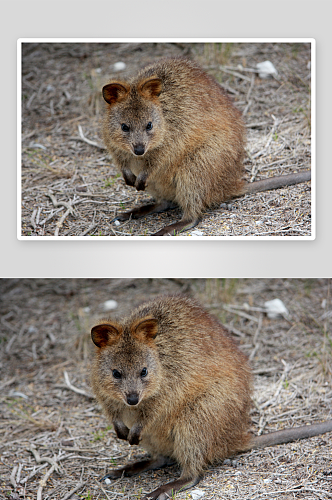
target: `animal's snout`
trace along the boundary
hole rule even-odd
[[[145,146],[142,144],[138,144],[134,145],[134,151],[135,155],[138,155],[139,156],[144,154],[145,150]]]
[[[137,393],[131,393],[127,395],[127,403],[130,405],[137,405],[139,401],[139,397]]]

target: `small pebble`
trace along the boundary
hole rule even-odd
[[[278,298],[273,300],[265,302],[264,305],[267,315],[270,319],[276,319],[282,317],[288,317],[289,313],[283,302],[279,299]]]
[[[126,64],[124,62],[118,61],[120,62],[116,62],[113,66],[114,71],[121,71],[125,69],[126,68]]]
[[[112,481],[108,478],[105,478],[105,483],[107,484],[111,484]]]
[[[203,497],[205,493],[203,490],[199,489],[196,489],[191,491],[191,496],[193,500],[197,500]]]
[[[263,79],[272,76],[277,76],[278,74],[277,70],[276,69],[273,64],[269,61],[264,61],[264,62],[256,64],[256,66],[259,72],[259,77]]]
[[[118,303],[114,300],[108,300],[103,303],[103,307],[102,305],[104,311],[107,311],[116,309],[118,307]]]
[[[114,223],[117,227],[118,226],[121,224],[119,220],[115,220]]]

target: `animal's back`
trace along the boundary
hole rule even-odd
[[[139,73],[134,82],[138,82],[143,78],[155,75],[162,79],[163,89],[159,97],[165,120],[166,133],[163,147],[151,152],[151,158],[155,166],[160,165],[161,170],[155,168],[155,178],[160,178],[161,171],[165,175],[165,163],[168,163],[170,176],[169,183],[176,186],[176,192],[172,200],[184,208],[189,207],[191,211],[198,215],[204,209],[242,193],[244,170],[242,163],[244,155],[246,134],[241,114],[217,82],[200,68],[195,62],[182,58],[175,58],[160,61],[145,68]]]

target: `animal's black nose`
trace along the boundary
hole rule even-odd
[[[135,155],[143,155],[145,151],[145,148],[143,144],[138,144],[134,146],[134,151]]]
[[[127,403],[130,405],[137,405],[139,400],[138,394],[136,393],[132,393],[127,395]]]

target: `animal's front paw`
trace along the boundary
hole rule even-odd
[[[136,178],[136,176],[128,169],[123,169],[122,172],[125,183],[130,186],[135,186]]]
[[[126,440],[128,439],[129,430],[127,426],[120,420],[114,420],[113,422],[113,426],[117,436],[119,439]]]
[[[147,185],[147,173],[143,172],[138,175],[136,179],[135,186],[138,191],[144,191]]]
[[[141,439],[141,430],[142,430],[141,426],[137,427],[133,427],[130,431],[128,437],[128,441],[130,445],[138,445]]]

